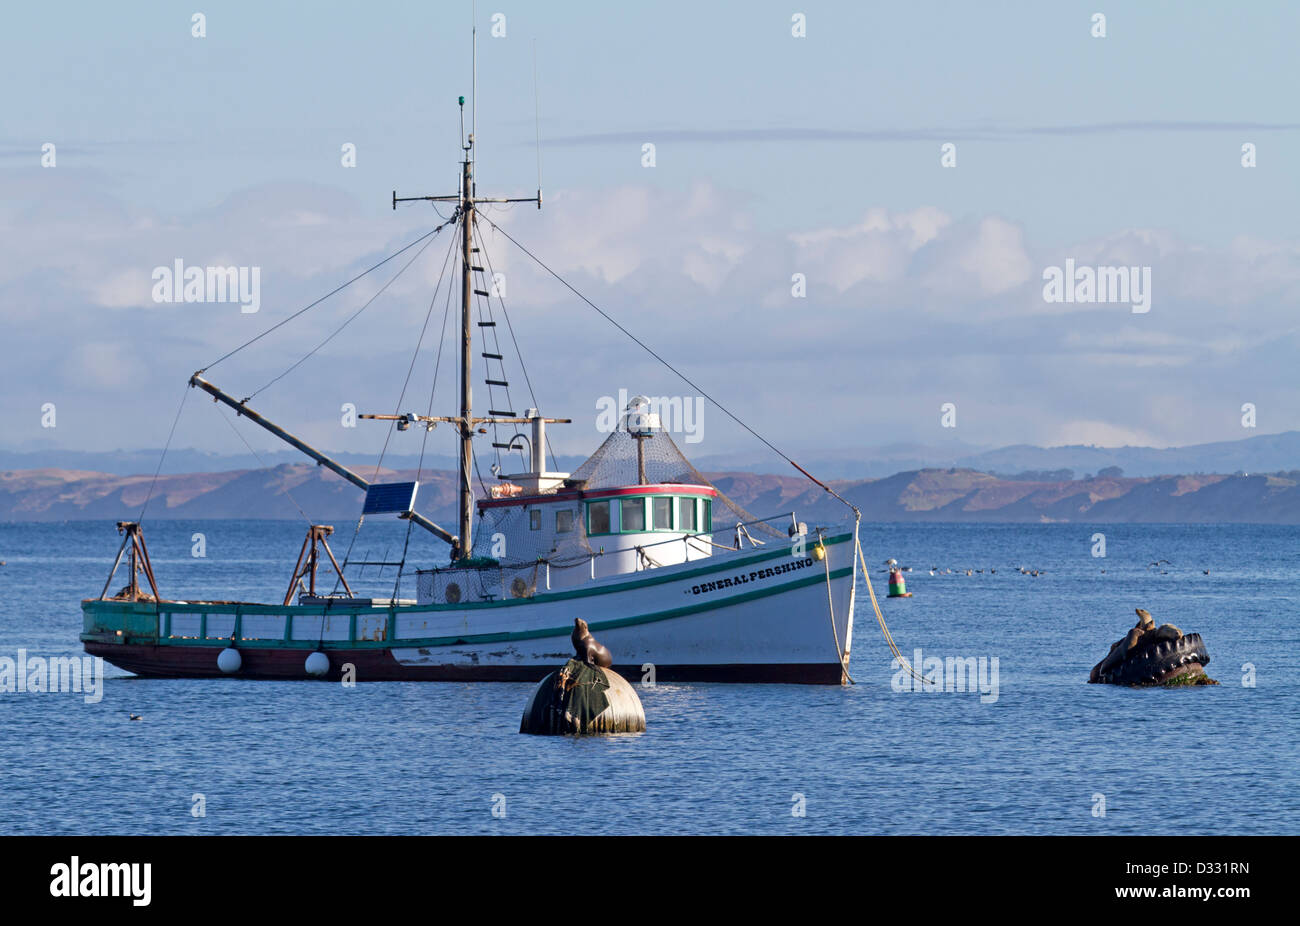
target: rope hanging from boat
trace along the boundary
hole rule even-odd
[[[857,561],[861,566],[865,583],[867,587],[875,616],[888,646],[899,666],[906,671],[914,678],[928,684],[935,684],[934,680],[928,679],[918,673],[902,654],[896,644],[888,627],[875,595],[869,572],[857,533],[857,524],[855,524],[854,536]]]
[[[598,306],[491,219],[484,216],[484,220],[548,273],[640,347],[763,444],[791,465],[807,478],[846,506],[858,516],[859,509],[826,484],[818,479],[747,424],[649,346]]]
[[[850,684],[856,685],[856,682],[848,672],[846,654],[840,644],[837,627],[835,621],[835,616],[830,568],[830,556],[824,553],[822,559],[825,569],[825,575],[828,600],[828,608],[830,620],[837,656],[844,678],[848,680]],[[818,544],[824,549],[822,532],[818,530]],[[857,526],[855,522],[855,542]]]

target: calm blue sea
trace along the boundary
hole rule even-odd
[[[998,695],[894,691],[891,659],[868,607],[859,606],[853,644],[854,687],[666,685],[640,690],[649,724],[645,735],[610,738],[538,738],[516,733],[530,685],[286,682],[139,680],[111,670],[102,702],[87,705],[77,694],[0,693],[0,833],[228,834],[581,833],[1179,834],[1300,833],[1300,644],[1300,528],[1234,525],[888,525],[864,526],[864,549],[875,564],[890,556],[915,568],[907,577],[911,600],[884,600],[884,575],[875,584],[893,634],[906,654],[998,659]],[[98,594],[119,541],[110,521],[58,524],[0,524],[0,656],[77,654],[81,598]],[[298,522],[154,522],[145,529],[164,595],[279,600],[302,538]],[[1220,687],[1185,690],[1128,690],[1086,684],[1088,670],[1133,623],[1137,606],[1205,638]],[[360,544],[355,552],[397,558],[401,534]],[[392,572],[361,585],[392,594]],[[206,558],[191,556],[195,531],[204,534]],[[1097,530],[1106,536],[1106,558],[1091,555]],[[204,816],[194,817],[195,795],[204,795]],[[1021,565],[1046,571],[1036,578],[1018,573]],[[955,572],[930,578],[931,564]],[[350,527],[333,544],[347,548]]]

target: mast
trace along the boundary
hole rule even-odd
[[[463,163],[461,216],[462,224],[462,281],[460,434],[459,463],[460,469],[459,492],[459,548],[462,556],[469,556],[472,548],[472,518],[473,500],[471,480],[473,424],[471,420],[472,413],[471,356],[472,349],[471,316],[473,290],[472,281],[472,233],[474,213],[473,184],[473,148],[474,136],[471,131]]]
[[[472,439],[479,423],[506,422],[506,418],[472,418],[471,360],[473,347],[472,330],[472,302],[474,294],[489,295],[486,291],[474,289],[472,272],[482,269],[473,266],[473,227],[476,204],[481,202],[502,203],[535,202],[540,210],[542,202],[539,153],[539,187],[536,197],[518,198],[476,198],[473,175],[477,103],[477,53],[476,30],[477,13],[475,5],[472,33],[472,88],[470,133],[466,137],[464,114],[465,96],[459,97],[462,148],[463,152],[461,188],[457,195],[400,197],[393,192],[392,204],[395,210],[399,201],[457,202],[461,230],[462,248],[461,362],[460,402],[459,416],[456,422],[459,435],[459,477],[458,496],[459,524],[458,535],[453,540],[453,558],[467,558],[472,552],[473,507],[474,502],[471,478],[473,455]],[[363,418],[390,418],[395,416],[362,415]]]
[[[478,249],[474,246],[473,226],[477,203],[535,203],[541,208],[542,196],[540,187],[535,197],[476,197],[474,178],[474,133],[464,134],[464,100],[463,96],[458,99],[461,115],[463,157],[461,187],[457,194],[449,195],[398,197],[393,192],[392,203],[394,210],[400,202],[456,203],[461,237],[461,271],[462,277],[460,391],[459,415],[454,418],[440,417],[362,414],[360,418],[386,420],[452,421],[456,424],[459,439],[458,534],[451,542],[458,558],[468,557],[472,549],[473,512],[474,500],[472,485],[473,450],[472,441],[479,425],[494,423],[512,423],[531,420],[500,417],[475,418],[472,414],[471,366],[473,345],[472,316],[473,297],[477,294],[487,297],[488,291],[474,289],[473,273],[481,268],[474,266],[473,255]]]

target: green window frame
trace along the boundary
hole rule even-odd
[[[611,522],[612,508],[610,501],[606,499],[586,503],[587,523],[587,532],[589,536],[602,535],[614,533],[613,526]]]
[[[619,533],[642,533],[647,531],[647,513],[646,496],[621,497],[619,507]],[[629,520],[634,526],[639,519],[640,525],[629,527]]]
[[[677,504],[677,525],[680,532],[691,533],[696,531],[698,522],[696,498],[692,496],[680,496],[676,498]]]
[[[616,497],[585,502],[587,532],[589,536],[625,533],[667,532],[686,533],[708,533],[712,531],[712,505],[710,499],[693,496],[658,495]],[[628,527],[629,523],[634,524],[639,521],[641,526]]]
[[[650,530],[663,532],[674,530],[674,496],[651,496],[649,506],[651,518]]]

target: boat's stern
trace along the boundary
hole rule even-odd
[[[80,638],[90,652],[89,644],[110,645],[141,644],[157,644],[159,631],[159,611],[157,603],[149,601],[133,601],[98,599],[82,600],[83,625]]]

